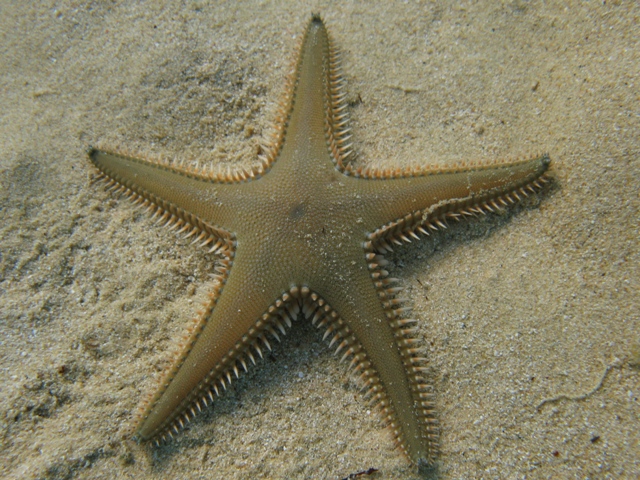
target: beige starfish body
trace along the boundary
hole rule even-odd
[[[412,320],[406,318],[395,280],[387,277],[383,255],[394,245],[445,226],[447,220],[502,208],[541,186],[550,160],[545,156],[512,163],[462,164],[453,167],[395,171],[353,168],[345,159],[350,155],[348,121],[338,57],[321,19],[313,15],[302,40],[299,55],[277,123],[276,133],[258,167],[230,173],[219,173],[170,165],[92,149],[89,157],[106,181],[165,219],[167,224],[198,239],[212,251],[220,253],[219,282],[204,313],[194,326],[179,355],[164,376],[156,393],[143,402],[136,423],[136,436],[144,440],[165,438],[178,430],[217,395],[270,345],[269,340],[282,334],[300,312],[326,331],[325,335],[357,371],[372,402],[377,405],[391,426],[398,443],[413,462],[432,462],[437,449],[437,426],[431,389],[424,378],[425,362]]]

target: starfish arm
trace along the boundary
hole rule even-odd
[[[180,168],[164,163],[136,158],[123,154],[91,149],[88,154],[91,161],[109,186],[123,192],[135,202],[147,208],[167,226],[174,226],[191,237],[213,250],[213,246],[221,247],[220,238],[225,245],[232,241],[233,233],[243,222],[242,213],[234,209],[239,200],[251,197],[247,194],[250,180],[259,178],[260,169],[253,169],[250,176],[246,170],[222,174],[208,174],[198,169]]]
[[[286,281],[286,276],[275,279],[262,276],[253,267],[255,260],[252,248],[237,248],[232,253],[221,272],[220,281],[210,296],[210,300],[181,345],[172,366],[164,373],[155,392],[141,403],[135,421],[135,436],[142,440],[157,440],[181,429],[200,410],[216,397],[224,392],[233,379],[271,348],[269,341],[273,337],[279,340],[278,333],[285,334],[285,327],[291,327],[290,317],[297,317],[301,292]]]
[[[372,281],[372,276],[379,278],[386,276],[378,268],[367,266],[363,254],[361,267],[343,273],[339,279],[332,277],[332,283],[319,290],[331,309],[326,306],[319,311],[323,314],[317,322],[326,328],[325,338],[336,344],[345,357],[351,356],[351,364],[362,383],[362,389],[372,405],[378,409],[384,421],[390,426],[397,444],[416,464],[433,462],[438,446],[438,431],[431,389],[424,379],[420,343],[411,326],[412,320],[401,318],[405,308],[398,307],[400,300],[395,298],[394,289],[389,287],[393,280]],[[358,292],[357,296],[343,293],[353,289]]]
[[[418,171],[415,175],[387,178],[382,181],[373,178],[355,179],[360,200],[371,206],[366,222],[370,232],[369,240],[385,239],[397,241],[398,236],[415,235],[416,231],[425,234],[429,231],[444,227],[447,219],[497,210],[514,203],[540,188],[546,181],[545,174],[551,162],[547,154],[527,160],[500,164],[464,165],[446,170]]]

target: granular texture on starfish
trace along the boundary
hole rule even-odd
[[[429,167],[397,170],[352,166],[348,109],[338,54],[320,17],[313,16],[304,34],[272,135],[264,144],[258,163],[246,169],[221,171],[136,158],[128,153],[91,149],[88,156],[111,189],[122,192],[158,218],[159,222],[219,255],[216,284],[203,311],[181,343],[179,353],[160,381],[158,389],[142,402],[135,421],[135,434],[138,439],[158,441],[172,436],[219,395],[285,333],[301,314],[324,332],[324,336],[360,378],[366,397],[376,406],[392,430],[398,445],[414,463],[433,462],[438,446],[438,430],[432,389],[425,376],[426,360],[416,328],[395,279],[389,277],[384,256],[395,245],[410,242],[447,226],[448,221],[503,209],[542,187],[550,161],[547,155],[511,162],[461,163],[444,168]]]

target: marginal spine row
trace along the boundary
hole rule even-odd
[[[231,255],[235,241],[232,235],[225,230],[211,225],[192,214],[167,202],[152,194],[145,192],[137,192],[117,179],[112,177],[108,173],[98,170],[95,182],[103,184],[109,193],[124,195],[132,201],[135,206],[140,208],[150,215],[152,220],[156,220],[156,225],[160,225],[180,235],[184,234],[185,239],[192,239],[192,243],[206,249],[208,253],[214,253],[226,256]]]
[[[326,81],[327,89],[325,103],[325,124],[326,136],[331,156],[338,169],[344,173],[351,172],[351,166],[346,162],[354,157],[351,140],[350,117],[349,119],[346,85],[341,66],[341,54],[330,37],[329,39],[329,47],[328,64],[326,70]]]
[[[392,244],[399,245],[421,239],[419,235],[428,236],[433,232],[447,228],[449,220],[459,221],[463,218],[468,218],[489,213],[500,213],[505,208],[511,206],[543,188],[548,181],[548,177],[544,175],[512,191],[497,195],[489,194],[470,198],[464,201],[441,206],[429,211],[418,210],[385,225],[370,233],[367,238],[367,242],[377,253],[385,253],[393,251]]]
[[[515,165],[528,162],[531,158],[527,157],[516,160],[507,160],[498,162],[494,160],[482,160],[460,161],[449,164],[435,164],[404,167],[405,168],[396,167],[380,168],[372,166],[364,166],[354,167],[348,164],[345,168],[344,173],[358,178],[371,179],[384,179],[397,178],[420,177],[438,174],[459,173],[504,167],[506,168]],[[535,157],[545,157],[548,155],[544,154]]]
[[[209,182],[227,184],[247,182],[261,177],[271,164],[263,156],[259,156],[260,164],[244,168],[232,168],[228,166],[224,168],[212,165],[201,165],[199,160],[194,163],[188,161],[184,159],[174,159],[170,160],[162,158],[151,158],[145,155],[114,147],[94,149],[92,146],[89,151],[90,157],[93,151],[97,151],[138,163],[150,165],[155,167],[173,172],[186,177]]]
[[[388,277],[389,273],[384,268],[389,262],[378,252],[372,241],[367,241],[364,246],[365,256],[371,277],[390,325],[394,332],[396,344],[401,354],[406,372],[408,372],[416,414],[422,421],[422,436],[429,446],[430,462],[433,461],[438,450],[439,427],[435,414],[435,404],[432,386],[426,380],[424,376],[427,369],[426,364],[427,360],[422,349],[422,340],[418,335],[417,320],[405,317],[410,313],[411,309],[406,306],[406,299],[401,297],[402,288],[397,285],[398,279]],[[404,433],[387,398],[382,385],[374,380],[366,395],[371,394],[373,403],[379,405],[382,415],[391,428],[397,445],[406,453]]]
[[[302,37],[298,40],[294,55],[291,60],[289,70],[284,82],[284,92],[281,100],[276,107],[270,130],[264,137],[260,144],[260,148],[261,152],[258,157],[260,161],[260,176],[268,171],[277,159],[281,151],[287,131],[292,110],[294,105],[299,76],[301,57],[300,53],[308,32],[308,28]]]

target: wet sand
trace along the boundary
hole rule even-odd
[[[410,4],[363,6],[342,2],[245,2],[235,10],[202,2],[161,7],[153,3],[30,5],[7,1],[0,9],[0,273],[0,475],[4,478],[341,478],[373,467],[379,471],[373,478],[631,478],[640,474],[640,372],[639,237],[640,133],[638,88],[640,7],[632,1],[580,4],[518,2],[444,5]],[[156,225],[127,202],[90,183],[93,172],[84,152],[98,142],[154,156],[225,165],[250,165],[282,89],[284,72],[311,11],[321,12],[343,54],[359,163],[382,165],[445,163],[465,159],[515,158],[545,151],[552,155],[553,187],[505,215],[484,217],[397,250],[390,258],[392,275],[401,279],[427,345],[442,431],[440,456],[433,472],[418,472],[393,445],[390,433],[359,396],[357,385],[314,329],[301,320],[285,340],[172,442],[158,449],[136,444],[125,436],[140,397],[152,388],[207,291],[216,259]]]

